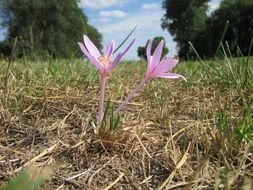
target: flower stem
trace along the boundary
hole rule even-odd
[[[104,104],[105,89],[106,77],[106,76],[101,75],[100,80],[100,91],[99,106],[98,120],[98,124],[101,125],[102,123],[103,118]]]
[[[116,110],[115,113],[116,114],[128,103],[131,98],[133,98],[133,96],[137,93],[147,80],[145,77],[137,86],[131,93],[124,101]]]

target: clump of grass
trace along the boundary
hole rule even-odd
[[[229,87],[236,88],[240,94],[245,91],[252,92],[253,70],[252,65],[249,64],[253,43],[253,37],[249,45],[249,50],[248,55],[243,55],[239,47],[237,47],[237,55],[233,57],[231,53],[230,48],[227,42],[223,42],[229,23],[229,21],[227,21],[222,34],[217,48],[213,58],[208,61],[204,62],[200,57],[197,51],[190,41],[189,44],[199,60],[201,64],[202,70],[208,83],[219,83],[223,85],[225,84]],[[216,64],[220,62],[222,64]]]
[[[244,142],[249,143],[253,146],[253,121],[252,114],[253,114],[250,106],[248,105],[244,107],[242,111],[242,119],[238,121],[238,125],[236,129],[237,139],[240,143],[244,141]]]
[[[17,173],[16,176],[11,179],[7,184],[3,185],[0,189],[3,190],[34,190],[39,189],[39,188],[46,180],[50,178],[51,174],[51,169],[47,168],[41,169],[43,168],[32,167],[28,167]]]
[[[201,73],[206,73],[202,76],[206,80],[206,84],[218,84],[227,86],[229,88],[234,88],[238,90],[238,92],[241,92],[241,90],[247,90],[248,92],[252,92],[253,71],[252,64],[251,65],[252,60],[249,56],[247,57],[241,54],[238,46],[238,54],[235,58],[228,52],[230,52],[229,47],[228,45],[226,49],[222,43],[221,45],[222,49],[220,53],[221,54],[219,58],[214,58],[210,60],[202,60],[199,56],[200,65],[201,69]],[[192,48],[194,48],[192,44],[191,43]]]
[[[102,121],[100,125],[100,126],[97,124],[95,124],[96,130],[96,132],[98,136],[102,141],[103,144],[105,144],[105,146],[110,145],[110,147],[114,143],[121,138],[118,133],[119,133],[120,128],[119,123],[120,125],[120,117],[119,115],[115,115],[114,111],[114,107],[110,100],[106,102],[106,104],[104,113]]]

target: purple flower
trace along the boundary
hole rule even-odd
[[[178,60],[174,58],[166,58],[161,61],[160,60],[164,43],[163,39],[157,47],[154,52],[152,56],[151,53],[152,40],[150,39],[148,43],[146,51],[148,66],[147,71],[144,78],[143,79],[132,92],[123,102],[116,110],[115,113],[118,113],[133,97],[147,81],[152,79],[156,77],[167,78],[177,78],[181,77],[182,78],[186,81],[185,77],[179,74],[168,72],[174,67],[175,67],[178,62]]]
[[[117,54],[117,55],[113,61],[112,56],[114,52],[115,46],[115,42],[112,40],[108,45],[106,48],[105,52],[101,55],[97,48],[85,34],[84,36],[84,43],[82,43],[78,42],[80,48],[84,54],[89,60],[100,72],[100,96],[99,101],[98,120],[98,124],[101,125],[103,116],[104,105],[105,87],[106,79],[111,70],[119,63],[124,55],[129,49],[132,45],[134,43],[135,39],[134,39],[122,53]]]
[[[168,72],[174,67],[175,67],[178,62],[178,60],[174,58],[166,58],[161,61],[160,60],[164,43],[164,41],[162,40],[157,47],[154,52],[152,56],[151,53],[152,40],[150,39],[148,43],[146,51],[148,66],[145,78],[147,80],[157,77],[166,78],[179,78],[179,77],[183,78],[186,82],[186,78],[183,76],[179,74]]]
[[[115,49],[115,44],[114,40],[111,41],[106,48],[105,52],[102,55],[96,47],[86,35],[84,35],[84,43],[82,43],[78,42],[80,48],[84,54],[94,66],[98,69],[99,69],[101,75],[106,76],[110,73],[110,72],[121,60],[124,55],[129,49],[132,45],[134,43],[135,39],[132,40],[132,41],[125,50],[121,53],[117,54],[117,55],[113,61],[112,56],[112,55]]]

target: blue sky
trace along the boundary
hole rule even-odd
[[[137,48],[140,46],[144,46],[148,39],[157,36],[162,36],[165,38],[167,47],[169,48],[169,55],[173,55],[177,54],[176,45],[168,31],[161,29],[161,19],[164,13],[161,7],[163,0],[80,0],[79,6],[87,16],[90,24],[97,28],[99,32],[103,35],[103,44],[104,48],[113,38],[117,44],[121,43],[133,28],[137,25],[139,26],[131,37],[136,37],[136,42],[127,54],[127,59],[137,59]],[[210,11],[216,9],[219,5],[220,0],[212,0],[210,4]],[[2,29],[0,32],[0,40],[4,38],[4,34],[7,31]]]
[[[161,19],[165,12],[162,8],[162,4],[163,0],[81,0],[79,5],[88,17],[89,23],[97,28],[103,35],[103,42],[104,48],[108,42],[113,39],[119,44],[135,26],[138,25],[137,29],[131,37],[136,37],[136,41],[134,45],[127,54],[127,59],[137,59],[137,47],[145,45],[148,39],[157,36],[162,36],[165,38],[166,44],[169,49],[169,55],[173,56],[173,55],[177,54],[176,44],[171,36],[168,31],[161,29]],[[209,5],[209,11],[213,11],[214,9],[218,8],[220,0],[212,0]]]

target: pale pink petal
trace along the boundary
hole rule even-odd
[[[103,72],[104,71],[104,67],[102,66],[101,65],[97,60],[95,57],[91,56],[90,58],[90,62],[98,69],[101,71],[99,72]]]
[[[85,45],[87,48],[87,49],[91,56],[96,57],[94,58],[99,59],[97,58],[101,56],[101,55],[97,48],[96,47],[85,34],[84,36],[84,41]]]
[[[132,41],[125,50],[125,51],[122,52],[124,53],[121,53],[121,57],[123,57],[126,52],[128,51],[135,41],[135,37]]]
[[[112,54],[114,50],[115,45],[115,41],[112,40],[108,45],[104,53],[105,56],[107,57],[111,57]]]
[[[83,44],[83,43],[78,42],[78,44],[81,50],[88,59],[90,59],[90,54],[89,53]]]
[[[109,68],[110,70],[114,68],[117,64],[120,64],[118,63],[122,60],[120,59],[124,56],[120,53],[119,53],[110,65]]]
[[[151,62],[152,63],[153,56],[150,56],[149,58],[150,62],[149,64],[149,61],[148,64],[148,69],[147,69],[145,77],[148,78],[153,78],[155,68],[154,67],[151,71],[151,64],[150,64]]]
[[[114,68],[118,63],[119,65],[119,63],[124,55],[129,49],[133,44],[135,41],[135,39],[132,40],[132,41],[124,51],[123,53],[119,53],[114,60],[110,65],[109,68],[110,70]]]
[[[177,78],[182,78],[186,81],[187,81],[185,77],[179,74],[175,73],[165,73],[161,75],[157,75],[154,77],[168,78],[174,79]]]
[[[155,50],[153,54],[153,58],[150,67],[151,65],[150,69],[153,70],[153,69],[160,61],[161,56],[164,43],[164,42],[162,39],[161,41]]]
[[[160,74],[165,73],[172,69],[174,67],[175,67],[178,62],[178,60],[173,58],[167,58],[165,59],[156,66],[158,67],[156,67],[154,72],[159,75]]]
[[[146,49],[146,53],[148,65],[148,71],[146,72],[150,72],[150,65],[152,61],[151,58],[151,53],[152,39],[149,39],[148,44]]]

